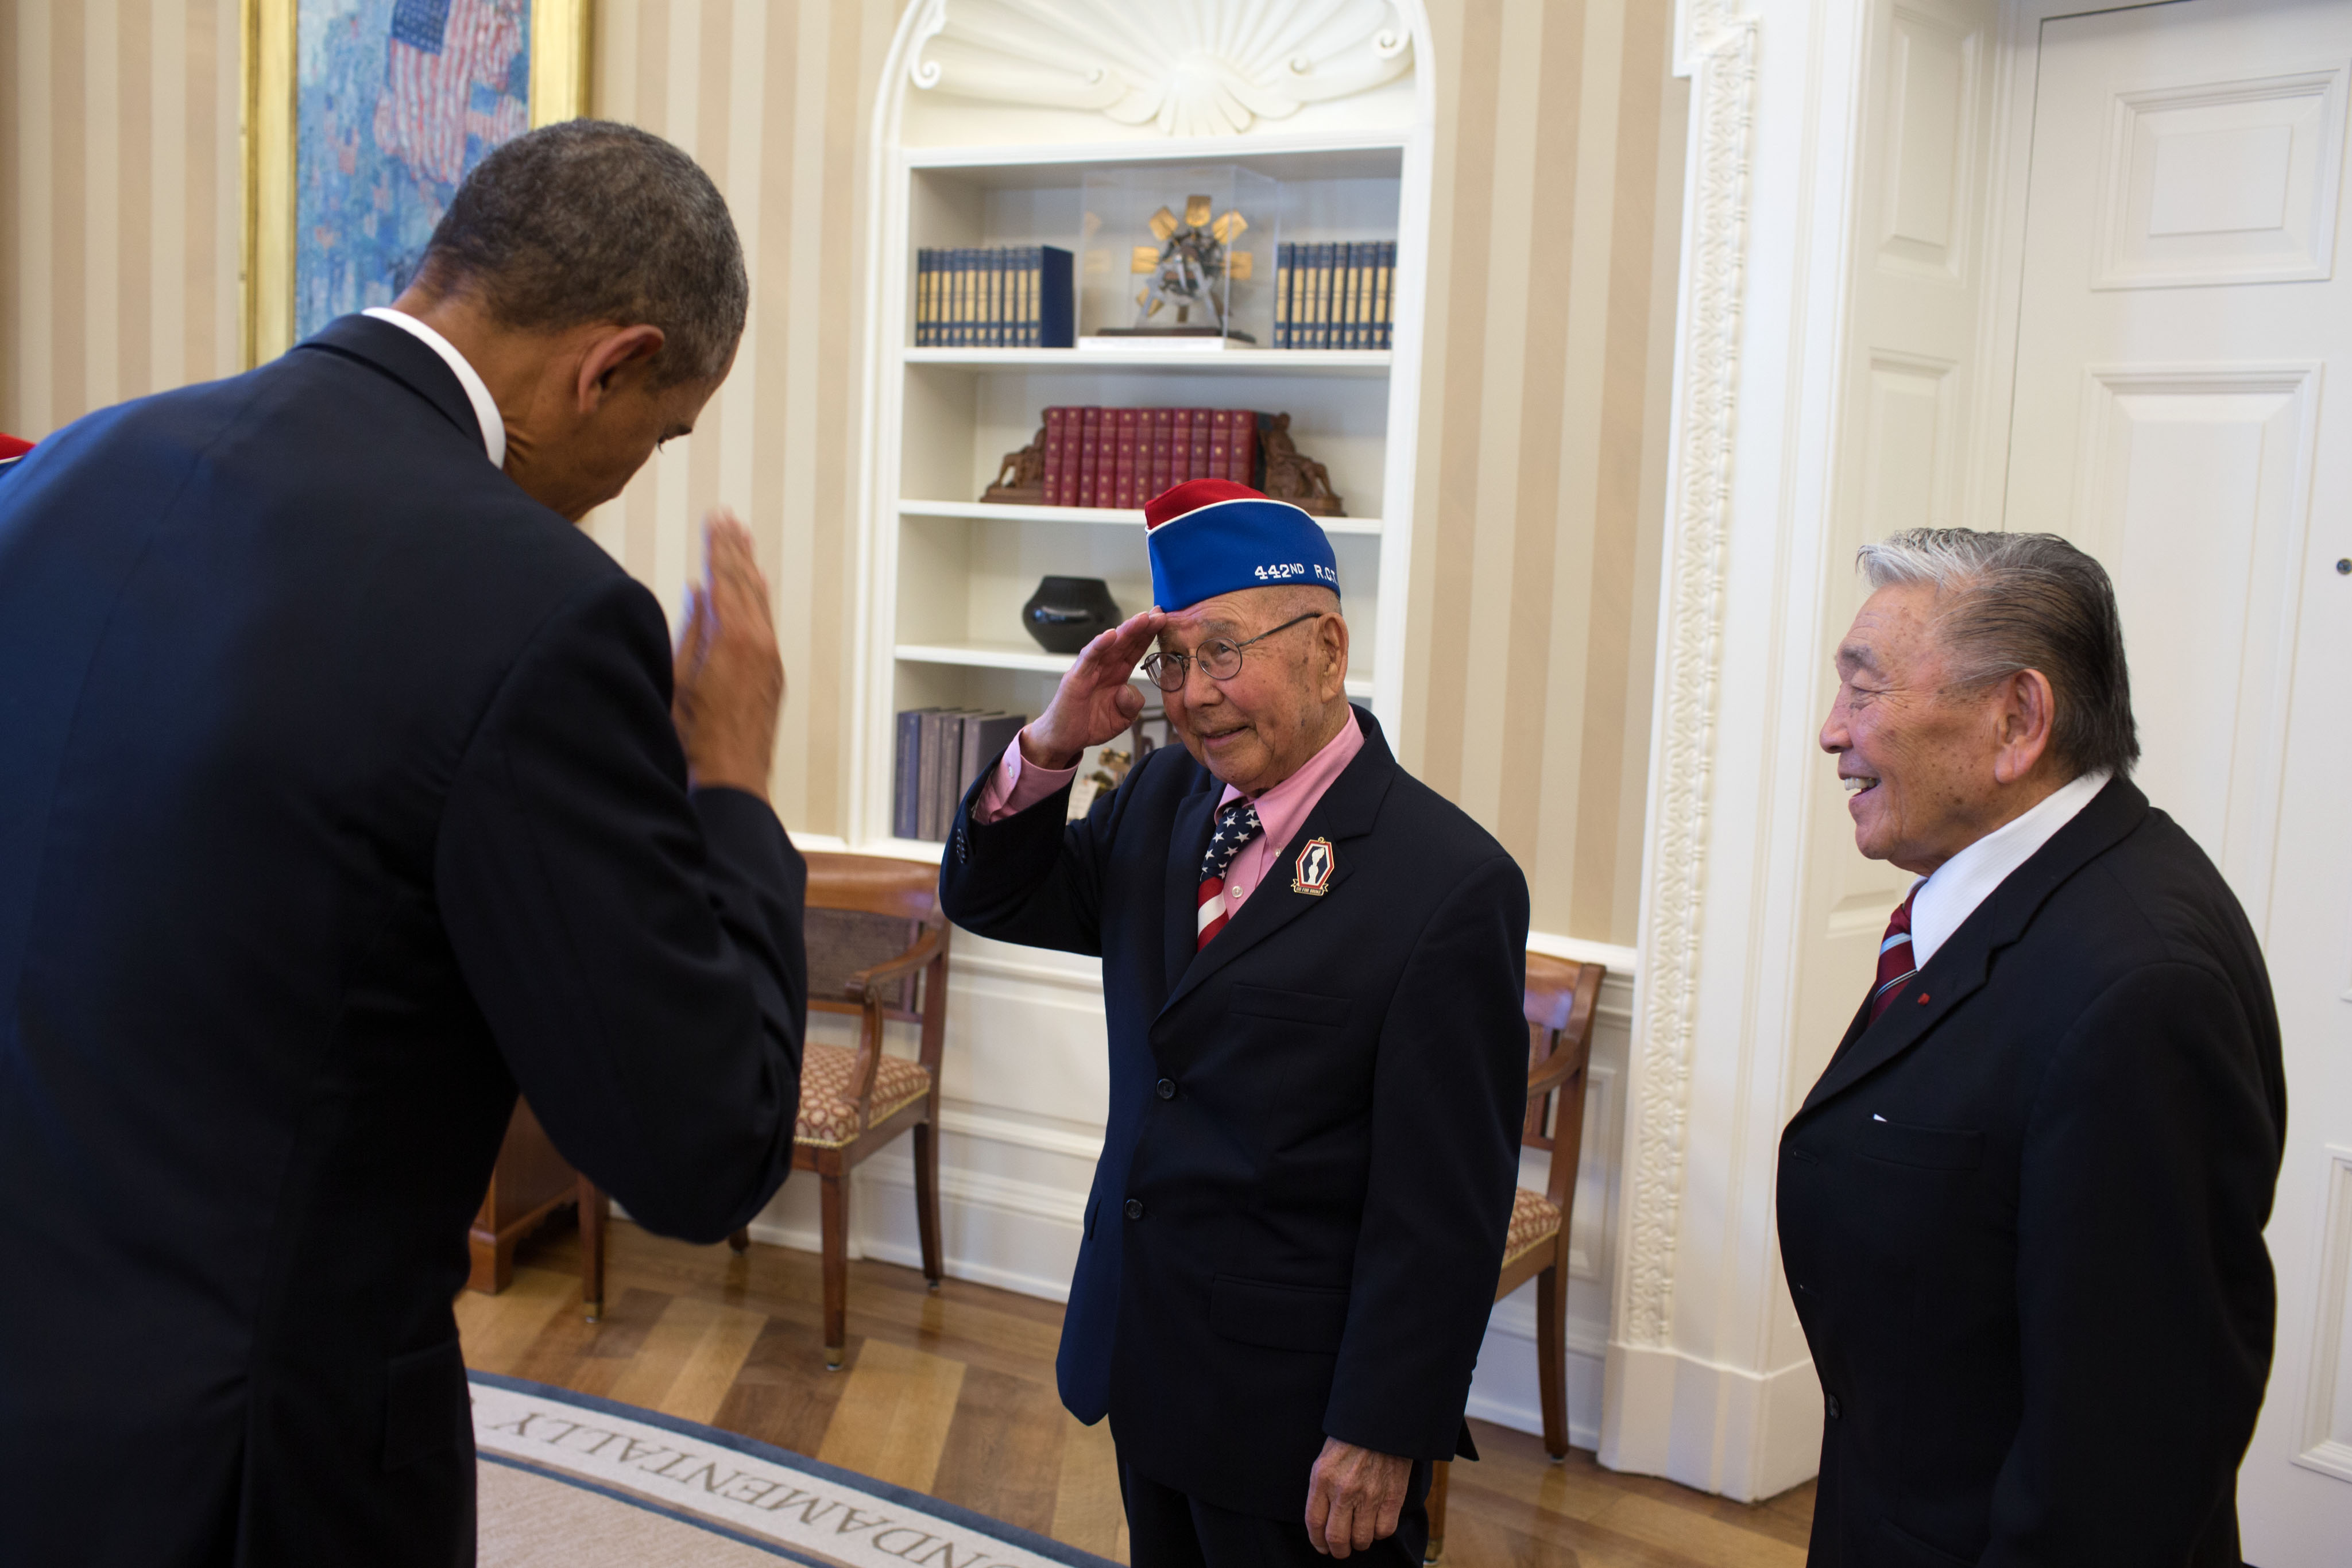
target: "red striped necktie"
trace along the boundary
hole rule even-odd
[[[1874,1023],[1893,1001],[1903,983],[1916,973],[1911,933],[1911,913],[1916,886],[1891,915],[1878,956],[1875,987],[1869,1006],[1869,1020]]]
[[[1219,810],[1217,830],[1204,855],[1196,904],[1196,952],[1204,947],[1229,923],[1223,899],[1224,873],[1243,848],[1264,831],[1253,804],[1246,800],[1236,800]]]

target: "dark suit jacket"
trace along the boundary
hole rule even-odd
[[[1359,713],[1366,741],[1276,859],[1267,880],[1205,950],[1193,954],[1199,869],[1223,786],[1180,748],[1157,750],[1080,823],[1064,827],[1067,791],[998,824],[974,827],[968,795],[943,861],[942,901],[957,923],[995,938],[1102,957],[1112,1071],[1108,1134],[1090,1197],[1057,1366],[1064,1402],[1089,1425],[1108,1412],[1123,1459],[1156,1480],[1234,1511],[1291,1521],[1304,1509],[1310,1468],[1327,1435],[1389,1454],[1442,1460],[1467,1438],[1462,1414],[1495,1288],[1517,1175],[1528,1050],[1521,1004],[1529,903],[1521,872],[1489,834],[1398,766],[1370,715]],[[1329,841],[1337,867],[1322,897],[1289,890],[1295,861],[1315,838]]]
[[[1810,1562],[1817,1568],[1946,1568],[1955,1563],[2088,1568],[2236,1563],[2235,1470],[2252,1430],[2271,1354],[2274,1288],[2263,1240],[2286,1113],[2279,1033],[2263,961],[2238,902],[2202,851],[2134,786],[2114,780],[1969,916],[1873,1026],[1860,1011],[1836,1057],[1783,1134],[1778,1206],[1785,1268],[1827,1399]]]
[[[45,1564],[425,1564],[472,1561],[473,1449],[451,1301],[467,1275],[467,1234],[520,1083],[559,1147],[653,1229],[715,1240],[754,1214],[789,1169],[805,1001],[799,913],[805,870],[767,806],[738,791],[689,792],[668,712],[670,662],[661,612],[595,545],[490,466],[459,383],[424,344],[388,324],[350,317],[261,371],[98,413],[42,444],[0,490],[0,1560]]]

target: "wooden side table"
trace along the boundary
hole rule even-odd
[[[467,1288],[486,1293],[498,1293],[512,1281],[514,1247],[563,1207],[579,1201],[582,1184],[576,1172],[558,1152],[526,1102],[519,1099],[481,1207],[469,1230],[471,1267]],[[583,1231],[594,1217],[583,1216]]]

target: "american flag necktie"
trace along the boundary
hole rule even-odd
[[[1916,973],[1911,933],[1911,915],[1914,894],[1907,895],[1890,918],[1878,956],[1876,985],[1870,1002],[1870,1021],[1874,1024],[1890,1005],[1903,983]]]
[[[1196,952],[1204,947],[1229,922],[1223,898],[1224,873],[1242,849],[1264,831],[1252,802],[1238,799],[1219,810],[1216,831],[1204,855],[1196,906]]]

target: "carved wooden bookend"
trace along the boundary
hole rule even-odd
[[[1021,505],[1043,505],[1045,499],[1045,428],[1041,425],[1029,445],[1003,456],[997,479],[989,486],[981,498],[982,502]]]
[[[1288,433],[1291,416],[1286,412],[1262,422],[1258,432],[1264,471],[1264,491],[1269,497],[1289,502],[1314,516],[1345,517],[1343,500],[1333,491],[1327,466],[1300,454]]]

